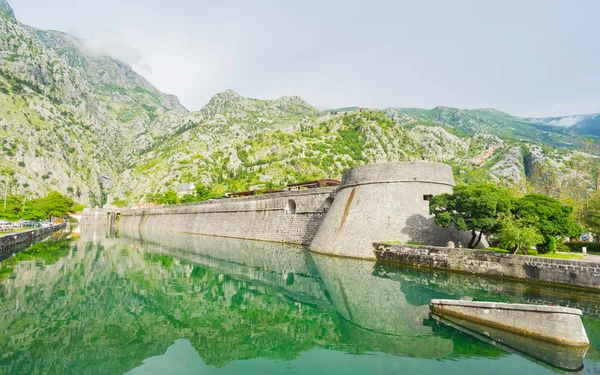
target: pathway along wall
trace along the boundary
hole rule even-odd
[[[367,259],[375,259],[372,244],[377,241],[400,241],[404,243],[411,241],[433,245],[444,245],[449,241],[468,243],[468,236],[464,233],[438,227],[429,213],[429,202],[432,196],[443,193],[451,193],[454,181],[451,167],[445,164],[424,162],[406,162],[366,165],[354,168],[345,172],[333,203],[310,247],[312,251],[326,254]]]
[[[140,209],[118,210],[114,217],[118,227],[137,227],[146,231],[153,230],[162,230],[218,236],[308,245],[315,235],[332,201],[335,188],[322,188],[261,195],[241,198],[213,200],[204,202]],[[82,221],[91,224],[96,217],[100,224],[105,224],[107,219],[112,217],[114,211],[101,210],[97,215],[90,211]]]

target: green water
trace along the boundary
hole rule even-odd
[[[307,373],[370,374],[533,374],[560,373],[564,371],[525,355],[514,354],[433,320],[428,313],[428,301],[433,298],[453,298],[530,303],[551,303],[580,308],[585,312],[584,323],[592,344],[585,357],[581,373],[600,373],[600,296],[499,280],[381,265],[369,262],[317,256],[297,247],[257,242],[167,233],[122,233],[115,239],[102,230],[83,230],[81,239],[57,241],[39,245],[3,262],[0,271],[0,374],[303,374]]]

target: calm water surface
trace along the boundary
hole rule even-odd
[[[80,239],[62,240],[35,245],[31,249],[3,261],[0,270],[0,374],[303,374],[307,373],[376,374],[550,374],[564,371],[524,354],[514,354],[429,318],[428,304],[431,298],[444,298],[533,303],[551,303],[580,308],[585,312],[584,323],[592,344],[578,373],[600,373],[600,296],[506,281],[376,264],[368,262],[318,256],[298,247],[248,241],[167,233],[120,233],[117,239],[100,229],[83,229]]]

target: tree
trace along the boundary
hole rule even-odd
[[[182,196],[180,200],[180,203],[187,203],[194,202],[198,201],[198,197],[192,194],[186,194]]]
[[[178,202],[178,198],[177,193],[173,190],[169,190],[164,193],[164,194],[159,201],[159,203],[168,205],[171,204],[177,204]]]
[[[25,203],[25,210],[19,216],[22,218],[29,220],[43,220],[52,217],[65,217],[70,212],[79,211],[83,209],[83,206],[75,202],[70,198],[63,195],[56,191],[51,191],[46,197],[38,198],[30,200]]]
[[[513,215],[507,214],[500,219],[500,229],[496,235],[500,247],[504,249],[511,250],[514,255],[520,250],[527,256],[529,248],[544,242],[544,238],[541,234],[538,228],[527,225],[520,220],[515,219]]]
[[[515,202],[513,213],[524,225],[536,227],[544,238],[544,242],[538,246],[538,251],[542,253],[554,251],[557,237],[577,237],[582,233],[582,229],[572,217],[573,208],[553,198],[543,194],[527,194]]]
[[[435,215],[435,223],[441,227],[447,227],[452,223],[457,230],[471,231],[472,237],[468,245],[470,249],[478,246],[483,235],[493,234],[500,229],[499,218],[503,215],[510,213],[514,198],[505,190],[491,184],[477,184],[475,185],[458,185],[454,187],[453,194],[442,194],[433,197],[430,203],[430,213]]]
[[[196,196],[198,201],[203,201],[208,200],[215,197],[215,194],[207,187],[201,184],[197,184],[196,192]]]
[[[600,191],[595,191],[584,201],[582,210],[580,214],[581,220],[584,226],[590,231],[595,234],[600,234]]]

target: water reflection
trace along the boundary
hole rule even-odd
[[[377,265],[373,263],[312,255],[303,248],[269,243],[156,232],[144,233],[121,231],[118,237],[100,228],[81,228],[81,238],[52,250],[34,252],[0,269],[6,276],[0,279],[0,374],[74,374],[167,373],[167,368],[187,369],[189,374],[203,371],[244,372],[306,372],[325,371],[335,362],[334,371],[359,372],[368,368],[374,372],[415,369],[418,373],[486,372],[492,360],[497,369],[546,373],[547,369],[429,318],[428,305],[430,298],[464,298],[522,302],[560,303],[586,310],[585,323],[592,345],[585,362],[586,371],[598,372],[598,331],[597,296],[555,291],[514,283],[418,270]]]

